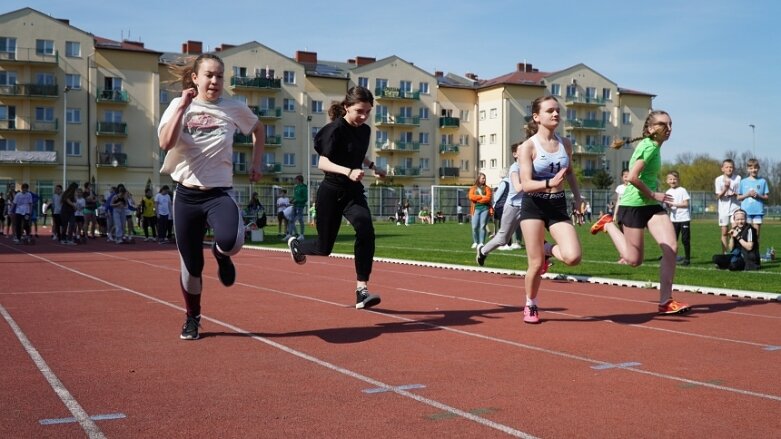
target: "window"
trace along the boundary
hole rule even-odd
[[[66,144],[66,152],[68,156],[81,156],[81,146],[79,141],[67,141]],[[53,149],[53,144],[52,146],[52,151]]]
[[[387,79],[377,78],[375,81],[375,88],[381,90],[387,88],[388,84],[388,80]]]
[[[412,90],[412,85],[411,81],[401,80],[400,83],[399,89],[403,92],[411,92]]]
[[[260,108],[264,110],[272,110],[276,108],[276,101],[274,97],[262,97],[259,103]]]
[[[81,117],[80,108],[72,108],[68,107],[66,111],[66,122],[69,124],[77,124],[81,123]]]
[[[286,166],[295,166],[295,153],[284,153],[283,158],[283,165]]]
[[[36,55],[54,55],[54,40],[42,40],[38,39],[40,40],[36,40]]]
[[[311,127],[311,135],[313,139],[314,139],[317,133],[320,129],[320,127],[313,127],[315,126]]]
[[[622,114],[622,124],[632,124],[631,113],[625,112],[623,113]]]
[[[36,76],[36,85],[55,85],[55,78],[53,74],[47,73],[37,73]]]
[[[496,108],[492,108],[491,110],[490,108],[490,118],[493,119],[497,118],[498,113]]]
[[[104,112],[104,117],[103,121],[106,122],[122,122],[122,112],[120,111],[116,111],[108,110]]]
[[[430,162],[429,158],[420,158],[419,161],[419,168],[423,170],[429,170],[430,168]]]
[[[588,111],[586,116],[586,120],[597,120],[597,112],[595,111]]]
[[[495,144],[497,139],[497,135],[494,133],[495,134],[490,134],[490,144]]]
[[[592,99],[596,98],[596,88],[594,87],[587,87],[585,91],[586,91],[586,98]]]
[[[0,86],[16,85],[17,81],[17,76],[16,72],[10,71],[0,71]]]
[[[160,103],[162,104],[166,104],[170,103],[171,98],[168,90],[162,90],[161,88],[160,93]],[[246,103],[246,100],[243,102]]]
[[[52,122],[54,119],[54,111],[53,107],[36,107],[35,112],[35,120],[39,122]]]
[[[274,137],[276,132],[275,125],[273,125],[265,124],[265,137],[267,141],[267,144],[270,138]]]
[[[246,67],[236,66],[232,66],[232,76],[237,77],[246,77],[247,75],[247,69]],[[259,74],[259,70],[258,72],[256,68],[256,76],[260,75]]]
[[[35,151],[54,151],[54,140],[52,139],[37,139],[35,142]]]
[[[621,164],[622,168],[620,169],[629,169],[629,161],[622,161]]]
[[[283,129],[283,137],[286,139],[294,139],[295,137],[295,128],[294,126],[286,125]]]
[[[419,143],[423,145],[425,145],[429,144],[429,133],[427,132],[420,132],[419,135]]]
[[[255,76],[261,78],[265,78],[270,79],[274,78],[275,71],[267,66],[266,68],[262,68],[260,69],[256,68],[255,71]],[[244,74],[245,76],[246,74],[246,70],[245,68],[241,68]]]
[[[428,94],[430,93],[429,88],[429,83],[427,82],[421,82],[419,85],[419,92],[422,94]]]
[[[556,96],[561,96],[560,84],[554,83],[555,84],[551,84],[551,95]]]
[[[460,118],[462,122],[469,122],[469,118],[470,114],[469,110],[460,110]]]
[[[480,160],[479,163],[479,169],[485,169],[485,164],[486,164],[485,160]]]
[[[238,152],[234,151],[232,157],[233,162],[234,166],[234,170],[243,172],[247,170],[247,166],[246,153],[244,152]]]
[[[497,166],[497,159],[491,159],[490,162],[490,167],[491,169],[495,169]]]
[[[318,165],[319,159],[319,155],[316,153],[314,153],[310,155],[310,167],[317,167]]]
[[[14,139],[0,139],[0,151],[15,151],[16,149],[16,140]]]
[[[65,77],[65,83],[66,87],[70,87],[70,89],[76,90],[81,89],[81,78],[79,74],[66,74]]]
[[[480,110],[479,115],[479,120],[485,120],[486,115],[485,110]]]
[[[459,145],[465,146],[469,146],[470,144],[470,139],[469,135],[463,134],[459,136]]]
[[[413,142],[413,133],[409,131],[405,132],[400,133],[399,137],[399,141],[403,143],[409,143]]]
[[[611,112],[607,111],[603,111],[602,114],[602,119],[603,123],[608,124],[612,122],[612,116]]]
[[[81,57],[81,49],[80,44],[79,42],[67,41],[65,46],[66,56],[69,57]]]
[[[482,145],[485,144],[485,135],[480,135],[478,145]]]
[[[440,163],[442,163],[442,167],[450,167],[450,168],[454,167],[454,161],[451,159],[445,159]]]
[[[401,167],[405,169],[412,169],[413,167],[413,158],[409,157],[411,158],[404,158],[402,161],[402,165]]]
[[[603,88],[602,93],[602,99],[608,101],[612,100],[612,90],[609,88]]]
[[[469,171],[469,160],[461,160],[461,170],[465,171]]]
[[[264,152],[263,159],[263,164],[267,166],[269,165],[276,164],[275,152]]]
[[[312,100],[311,105],[311,112],[314,113],[323,113],[323,101],[319,100]]]
[[[295,110],[295,100],[293,99],[292,99],[287,98],[283,99],[283,110],[287,112],[294,112]]]
[[[611,136],[607,135],[603,135],[602,138],[602,145],[604,146],[608,146],[612,143],[612,139]]]
[[[386,131],[379,130],[377,131],[376,132],[376,139],[378,143],[383,144],[387,143],[388,141],[388,132]]]
[[[294,85],[296,84],[296,76],[294,71],[284,71],[283,74],[283,81],[285,84]]]
[[[104,145],[104,152],[108,153],[109,154],[118,154],[123,152],[123,145],[120,143],[107,143],[105,144]]]
[[[365,88],[368,88],[369,79],[366,77],[359,77],[358,80],[358,85]]]
[[[401,107],[399,110],[399,115],[400,117],[411,118],[412,116],[412,107]]]
[[[577,113],[575,109],[567,109],[566,115],[566,119],[569,120],[576,120],[577,118]]]
[[[566,97],[569,98],[577,97],[577,87],[575,84],[571,84],[566,87]]]
[[[0,59],[15,59],[16,45],[16,39],[7,37],[0,37]]]
[[[419,110],[419,117],[424,120],[429,119],[429,109],[426,107],[421,107]]]
[[[442,135],[441,136],[441,142],[439,143],[449,145],[453,144],[453,135],[451,134],[444,134]]]

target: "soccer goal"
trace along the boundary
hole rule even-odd
[[[470,208],[470,203],[468,199],[468,195],[469,187],[465,186],[453,186],[431,185],[431,212],[433,216],[439,211],[447,218],[453,220],[457,220],[459,212],[463,214],[463,219],[468,216]]]

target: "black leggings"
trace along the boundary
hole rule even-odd
[[[231,256],[239,252],[244,242],[244,230],[239,207],[230,194],[232,188],[217,188],[206,190],[190,189],[178,184],[173,201],[173,216],[177,247],[182,261],[182,285],[189,294],[200,294],[200,280],[204,266],[203,241],[208,224],[213,231],[216,244],[220,253]]]
[[[325,256],[331,253],[338,234],[343,216],[347,219],[354,228],[356,240],[354,245],[355,267],[358,281],[368,281],[371,273],[375,248],[375,235],[371,215],[362,185],[356,184],[344,187],[324,180],[318,189],[316,201],[316,227],[319,235],[316,239],[302,241],[299,248],[303,254]]]
[[[684,222],[673,222],[674,228],[676,235],[676,240],[681,237],[684,249],[685,259],[688,260],[690,259],[690,224],[689,220]]]

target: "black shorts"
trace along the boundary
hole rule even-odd
[[[521,206],[521,221],[532,219],[540,220],[544,221],[546,229],[549,229],[551,225],[561,222],[565,222],[572,223],[567,210],[567,201],[564,191],[556,193],[551,193],[537,192],[524,194]]]
[[[642,229],[645,228],[652,217],[657,214],[662,213],[666,215],[666,211],[662,206],[657,204],[658,205],[634,206],[620,206],[617,219],[617,223],[626,227]]]

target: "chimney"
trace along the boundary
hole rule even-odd
[[[441,71],[436,71],[435,70],[434,75],[436,78],[440,78],[443,77],[443,72]]]
[[[314,65],[317,64],[317,52],[301,51],[296,51],[295,59],[298,63],[305,64],[310,64]]]
[[[215,49],[216,52],[219,52],[227,50],[232,48],[236,46],[235,45],[222,43],[222,44]]]
[[[478,78],[477,74],[469,72],[465,74],[465,77],[474,81],[476,81]]]
[[[201,54],[203,50],[202,42],[198,41],[188,40],[187,42],[182,44],[182,54]]]
[[[355,60],[356,65],[360,67],[361,66],[376,62],[376,58],[369,57],[365,57],[357,56]]]
[[[348,64],[355,65],[356,63],[355,59],[348,59],[347,62]]]

